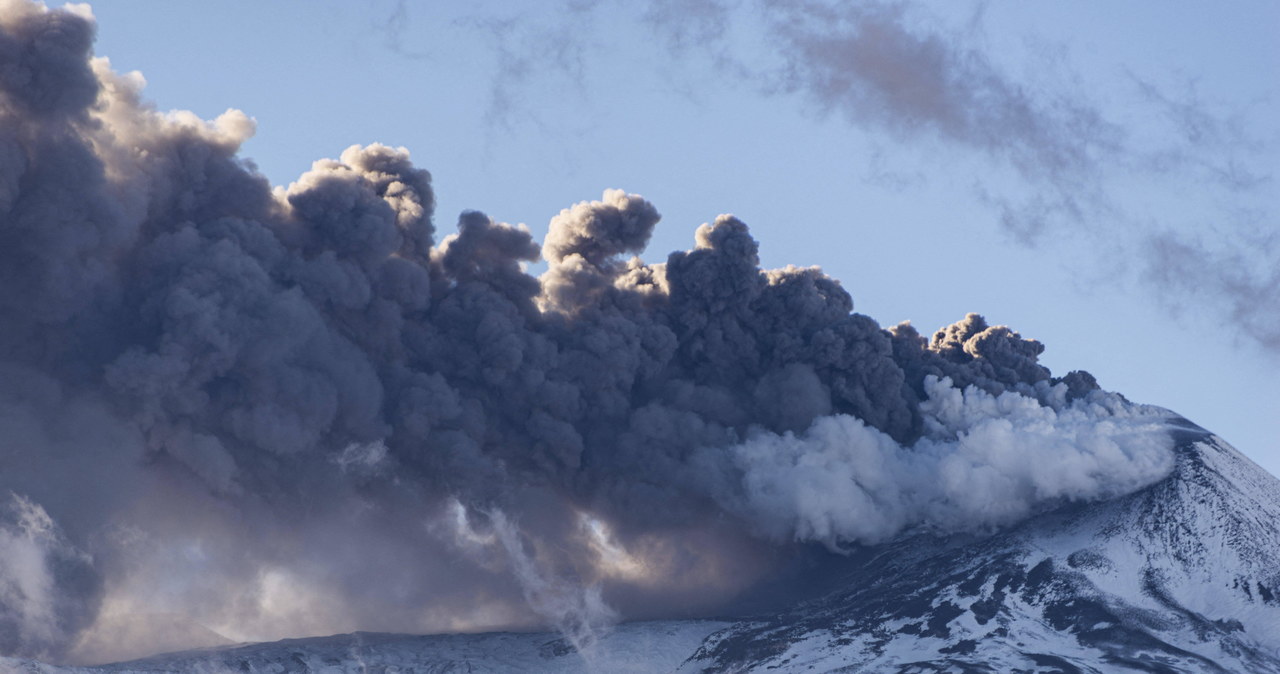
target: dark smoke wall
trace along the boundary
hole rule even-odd
[[[254,124],[234,110],[209,123],[186,113],[159,113],[140,98],[141,81],[91,57],[95,23],[85,14],[10,1],[0,16],[0,486],[10,492],[0,530],[0,648],[6,654],[89,661],[139,655],[156,646],[135,628],[158,615],[234,639],[264,639],[355,630],[434,631],[551,624],[583,642],[612,619],[713,612],[812,541],[837,550],[915,529],[974,530],[1000,526],[1055,502],[1109,497],[1157,480],[1171,468],[1161,411],[1132,406],[1079,372],[1057,380],[1036,361],[1044,346],[974,314],[926,339],[906,323],[887,330],[854,310],[851,295],[817,268],[762,269],[748,225],[727,214],[697,228],[694,247],[651,265],[638,259],[660,217],[653,203],[616,189],[560,212],[541,246],[526,228],[467,211],[437,244],[431,178],[400,148],[354,145],[285,188],[274,189],[236,152]],[[814,482],[814,466],[825,466],[834,483]],[[540,278],[523,270],[540,259],[548,264]],[[963,501],[977,487],[988,502]]]

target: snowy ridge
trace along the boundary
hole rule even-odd
[[[673,672],[708,635],[729,625],[725,622],[705,621],[635,622],[618,626],[580,654],[565,639],[551,633],[496,633],[423,636],[361,633],[208,649],[154,656],[130,662],[92,667],[55,667],[31,661],[0,658],[0,671],[9,674],[154,674],[162,672],[193,672],[199,674],[313,672],[331,674],[417,674],[459,672],[485,673],[510,672],[546,673],[611,672],[645,674],[658,671]]]
[[[742,671],[773,666],[782,671],[850,671],[1280,672],[1280,483],[1214,435],[1179,420],[1178,468],[1168,479],[1128,496],[1105,503],[1065,508],[988,539],[972,542],[917,539],[865,551],[849,575],[848,588],[784,615],[754,623],[741,623],[711,638],[682,671]]]
[[[992,536],[920,537],[857,550],[843,568],[834,592],[777,615],[728,622],[677,621],[622,624],[581,655],[555,634],[503,634],[424,636],[358,634],[184,652],[100,667],[59,668],[28,661],[0,660],[2,671],[62,674],[169,672],[717,672],[773,671],[784,672],[1280,672],[1280,483],[1214,435],[1176,418],[1177,466],[1172,476],[1138,492],[1106,502],[1065,506]]]

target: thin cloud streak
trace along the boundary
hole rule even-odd
[[[574,10],[540,15],[538,22],[491,24],[487,28],[501,56],[494,78],[491,117],[510,126],[521,115],[537,120],[537,111],[519,102],[522,88],[538,86],[546,74],[582,83],[592,75],[592,59],[608,42],[630,38],[636,23],[645,26],[669,51],[675,71],[694,79],[696,63],[708,67],[727,82],[767,97],[796,98],[825,115],[836,115],[877,142],[913,148],[937,147],[991,168],[990,174],[974,177],[971,192],[1007,236],[1025,246],[1068,247],[1084,243],[1137,251],[1127,269],[1130,278],[1147,282],[1168,277],[1157,265],[1169,263],[1170,255],[1155,249],[1164,232],[1175,231],[1181,250],[1208,264],[1224,263],[1247,252],[1229,247],[1250,229],[1275,227],[1277,216],[1272,198],[1274,143],[1250,126],[1264,100],[1245,101],[1243,109],[1209,105],[1193,80],[1167,85],[1127,70],[1129,116],[1102,102],[1073,74],[1069,48],[1046,52],[1042,74],[1014,76],[999,64],[985,43],[986,10],[981,4],[961,28],[945,28],[921,4],[906,2],[848,4],[814,0],[700,1],[684,3],[654,0],[633,9],[607,3],[565,4]],[[1199,283],[1162,280],[1150,290],[1168,304],[1192,303],[1234,324],[1246,342],[1274,355],[1280,352],[1264,328],[1270,303],[1236,300],[1269,287],[1264,280]],[[1194,192],[1205,205],[1223,204],[1253,214],[1207,248],[1191,232],[1202,227],[1196,219],[1177,213],[1149,214],[1134,193],[1180,198]],[[612,26],[597,15],[610,9],[632,13],[635,22]],[[1270,269],[1280,268],[1280,257],[1271,249],[1246,251]],[[870,182],[884,174],[881,157],[867,158]],[[664,59],[655,51],[652,68]]]

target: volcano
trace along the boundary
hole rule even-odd
[[[438,228],[434,179],[403,147],[352,144],[282,187],[239,152],[256,124],[235,108],[210,121],[148,103],[141,74],[117,72],[93,51],[97,23],[84,4],[55,10],[33,0],[0,0],[0,672],[787,671],[1276,671],[1280,636],[1280,504],[1276,481],[1213,435],[1162,408],[1135,404],[1082,369],[1055,374],[1039,359],[1047,345],[974,312],[931,333],[856,312],[852,292],[816,265],[769,268],[748,222],[726,212],[693,227],[690,248],[650,251],[661,211],[642,195],[614,188],[560,210],[541,231],[464,209],[450,232]],[[931,285],[1023,282],[1010,266],[965,274],[974,265],[1003,265],[1001,254],[930,254],[875,243],[876,213],[867,210],[871,244],[847,258],[900,253],[871,288],[911,275]],[[816,199],[834,202],[814,234],[857,222],[858,209],[814,186]],[[809,227],[797,210],[775,232]],[[1063,309],[1069,323],[1106,322]],[[1053,291],[1036,300],[1056,312]]]
[[[225,671],[244,672],[605,672],[828,672],[1280,672],[1280,482],[1218,437],[1177,416],[1168,422],[1176,440],[1177,466],[1168,478],[1129,495],[1103,502],[1069,504],[990,535],[914,536],[852,551],[826,582],[829,591],[776,613],[719,619],[625,623],[579,651],[553,633],[504,633],[420,636],[363,633],[188,651],[93,667],[56,668],[29,660],[7,659],[0,665],[14,672],[117,672]]]

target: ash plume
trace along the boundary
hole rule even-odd
[[[558,625],[587,641],[605,619],[701,614],[717,609],[814,541],[836,550],[921,527],[946,532],[1000,526],[1062,501],[1106,498],[1147,484],[1167,474],[1171,443],[1157,410],[1136,408],[1079,372],[1057,379],[1035,361],[1043,346],[973,314],[927,340],[907,324],[887,329],[853,310],[851,295],[817,268],[760,269],[757,244],[745,223],[726,214],[696,229],[694,247],[651,265],[638,258],[660,216],[655,205],[616,189],[560,212],[541,246],[526,228],[463,212],[453,233],[436,242],[431,177],[401,147],[353,146],[277,190],[236,153],[254,125],[236,110],[207,123],[188,113],[159,113],[142,99],[140,75],[120,75],[91,53],[95,25],[88,13],[10,1],[0,6],[0,463],[0,489],[12,491],[9,518],[0,520],[0,648],[5,653],[79,662],[102,658],[92,646],[163,614],[179,614],[200,638],[267,639],[358,630],[416,632]],[[535,278],[522,265],[542,259],[548,270]],[[815,464],[830,467],[819,483],[809,477]]]

